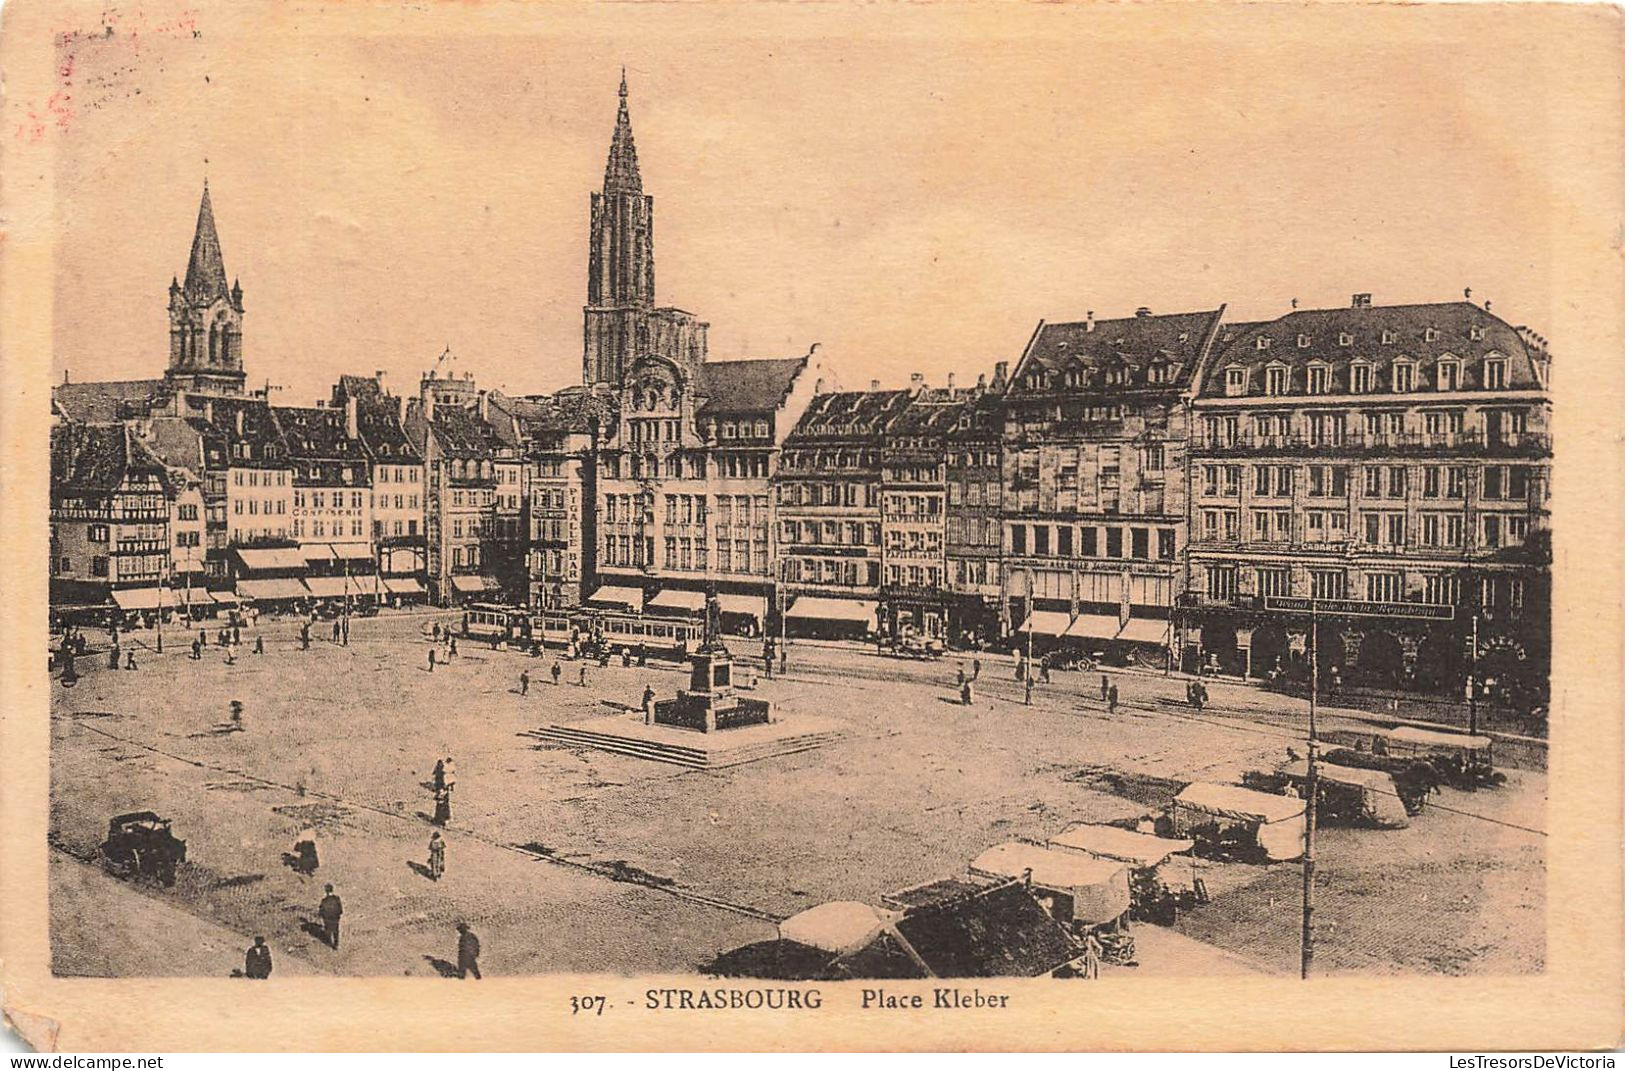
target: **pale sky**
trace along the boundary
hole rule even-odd
[[[1020,353],[1037,321],[1230,306],[1232,318],[1263,318],[1373,292],[1378,303],[1490,298],[1506,319],[1551,332],[1553,206],[1565,198],[1545,145],[1553,103],[1571,92],[1561,43],[1519,38],[1500,9],[1008,8],[998,25],[962,6],[880,8],[847,19],[776,9],[603,8],[517,31],[492,8],[451,6],[471,33],[447,37],[444,8],[431,25],[399,13],[364,36],[336,36],[319,15],[245,22],[203,13],[192,30],[154,25],[70,44],[75,118],[57,137],[56,379],[156,377],[167,362],[167,284],[184,271],[206,164],[227,271],[245,290],[244,355],[251,384],[283,384],[277,402],[309,403],[341,373],[386,370],[397,385],[413,384],[446,345],[482,384],[525,394],[579,382],[589,193],[600,185],[623,63],[646,192],[654,194],[657,297],[709,320],[712,358],[800,355],[815,341],[849,387],[957,372],[962,383]]]

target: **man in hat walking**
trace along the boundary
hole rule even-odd
[[[466,979],[471,974],[477,981],[482,978],[477,962],[481,950],[479,941],[466,922],[459,922],[456,927],[459,935],[458,942],[458,978]]]
[[[255,936],[253,946],[246,950],[244,973],[248,979],[264,980],[269,978],[273,969],[272,954],[263,936]]]
[[[428,864],[431,880],[438,881],[444,872],[445,848],[445,842],[438,829],[432,832],[428,847]]]
[[[329,946],[336,951],[339,947],[340,929],[340,922],[343,912],[343,906],[340,897],[335,893],[333,884],[326,884],[325,894],[319,905],[318,914],[323,925],[324,937]]]
[[[520,694],[522,697],[527,696],[530,683],[530,677],[527,669],[521,671],[519,678],[520,688]]]

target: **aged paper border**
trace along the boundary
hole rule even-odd
[[[1549,781],[1547,972],[1536,977],[1261,979],[1085,982],[998,981],[1010,1010],[865,1014],[856,1011],[858,984],[824,985],[820,1012],[639,1012],[602,1018],[570,1017],[568,995],[606,991],[615,999],[639,998],[647,986],[702,986],[699,977],[488,979],[476,988],[427,979],[282,978],[255,988],[253,1001],[231,980],[52,979],[47,940],[48,688],[37,657],[45,627],[46,463],[53,292],[53,136],[26,145],[13,135],[23,108],[51,93],[54,28],[98,18],[99,3],[15,0],[3,9],[5,90],[3,284],[0,501],[4,506],[0,662],[0,977],[11,1022],[42,1049],[140,1051],[667,1049],[713,1050],[1288,1049],[1524,1049],[1613,1047],[1621,1041],[1621,436],[1625,346],[1622,247],[1622,15],[1617,7],[1523,5],[1115,5],[1114,14],[1151,40],[1196,19],[1245,35],[1318,33],[1423,42],[1442,21],[1467,16],[1504,41],[1507,77],[1519,78],[1523,40],[1563,40],[1566,70],[1549,73],[1554,105],[1543,140],[1507,131],[1502,142],[1556,176],[1562,199],[1549,205],[1552,248],[1530,252],[1548,258],[1560,303],[1541,330],[1555,340],[1556,433],[1563,462],[1554,475],[1556,652]],[[264,33],[624,33],[628,38],[698,44],[711,34],[766,36],[929,34],[1014,46],[1025,33],[1064,33],[1078,6],[950,3],[923,5],[664,3],[525,5],[475,2],[437,5],[229,4],[232,19]],[[214,0],[190,6],[217,16],[229,5]],[[927,993],[929,983],[893,986]]]

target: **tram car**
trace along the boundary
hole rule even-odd
[[[622,648],[634,653],[641,647],[648,656],[683,660],[703,642],[703,627],[700,622],[650,617],[639,614],[584,608],[573,608],[540,612],[495,604],[476,603],[464,610],[463,635],[492,643],[505,642],[519,647],[565,649],[574,637],[581,653],[590,657],[618,653]]]

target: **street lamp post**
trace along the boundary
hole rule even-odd
[[[1034,593],[1035,583],[1033,570],[1030,566],[1026,571],[1027,587],[1027,608],[1028,614],[1026,659],[1023,672],[1024,684],[1024,705],[1031,705],[1033,692],[1033,637],[1035,629]]]
[[[1310,600],[1311,628],[1311,684],[1309,701],[1305,822],[1305,836],[1303,857],[1302,894],[1301,978],[1308,979],[1313,957],[1312,936],[1313,888],[1315,864],[1314,855],[1317,786],[1317,715],[1319,666],[1317,602]]]

